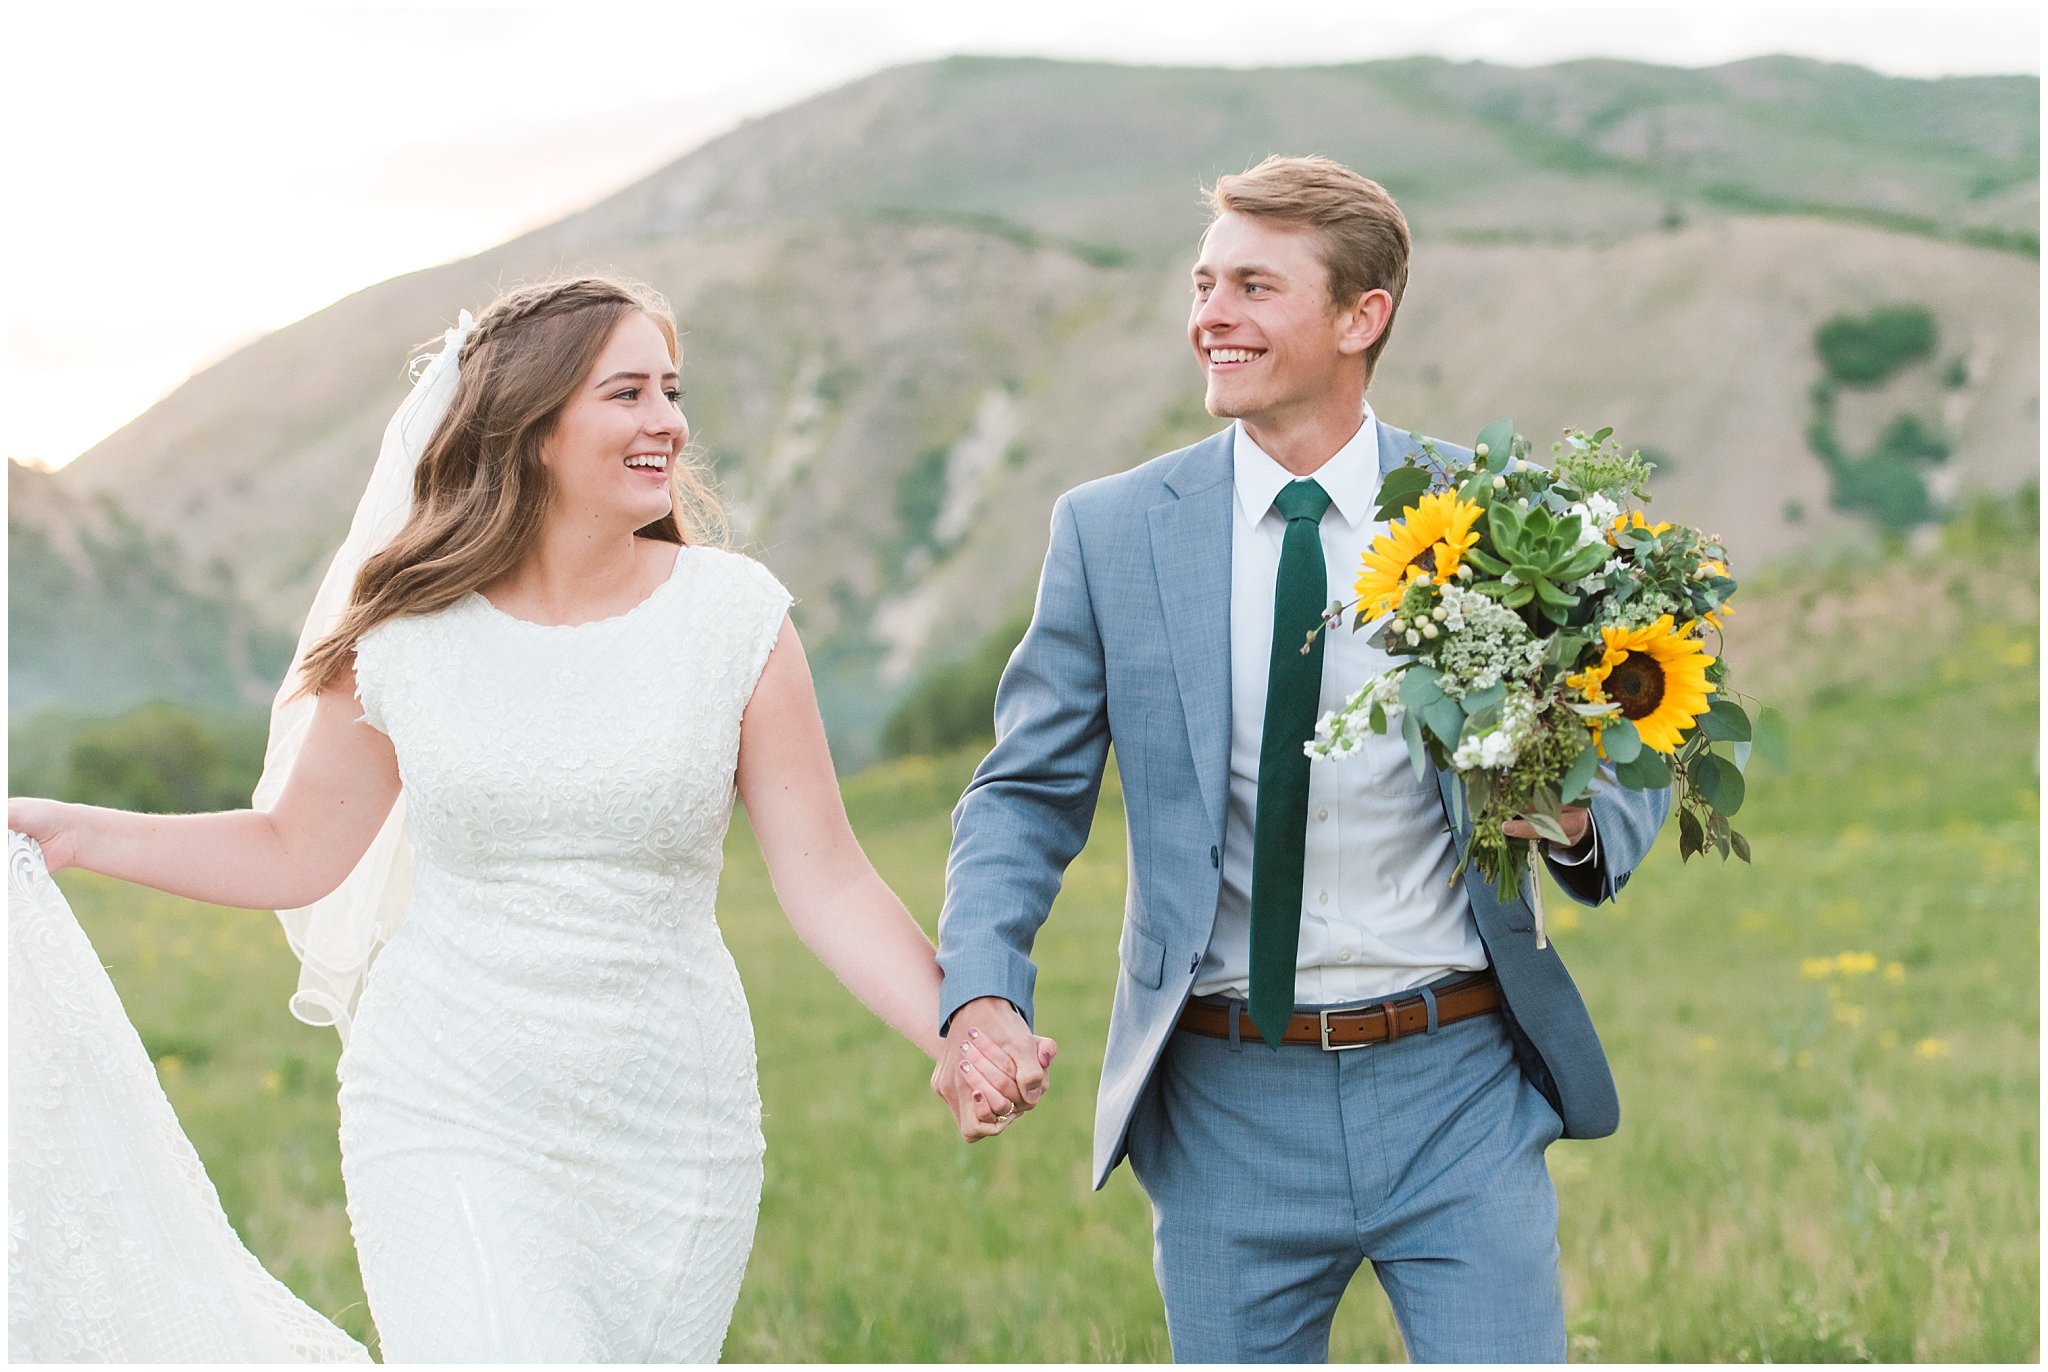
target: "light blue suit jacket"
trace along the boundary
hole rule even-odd
[[[1094,1133],[1095,1186],[1101,1187],[1121,1158],[1132,1113],[1183,1007],[1212,931],[1218,903],[1231,731],[1230,569],[1233,523],[1232,430],[1076,489],[1057,501],[1032,623],[1003,673],[994,710],[997,740],[956,808],[939,942],[942,1026],[971,998],[999,995],[1033,1017],[1033,943],[1071,862],[1087,840],[1110,745],[1121,768],[1129,844],[1129,874],[1117,980]],[[1569,1137],[1600,1137],[1616,1129],[1619,1109],[1609,1069],[1587,1012],[1554,947],[1538,950],[1527,902],[1500,903],[1491,884],[1468,872],[1464,888],[1508,1006],[1508,1025],[1525,1071],[1559,1112]],[[1590,904],[1614,897],[1650,846],[1669,806],[1669,792],[1638,793],[1597,782],[1590,806],[1600,842],[1598,863],[1552,869],[1574,898]],[[1380,468],[1388,472],[1419,446],[1409,435],[1379,424]],[[1439,443],[1446,455],[1469,457],[1469,451]]]

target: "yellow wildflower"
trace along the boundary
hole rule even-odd
[[[1732,615],[1732,596],[1714,611],[1710,611],[1703,616],[1704,622],[1717,629],[1723,628],[1722,616]],[[1705,574],[1722,577],[1726,577],[1729,573],[1725,563],[1718,560],[1709,560],[1702,563],[1699,570]]]
[[[1833,1006],[1832,1017],[1834,1021],[1851,1027],[1859,1026],[1864,1016],[1864,1006],[1850,1003],[1843,1003]]]
[[[1718,1041],[1711,1035],[1700,1035],[1695,1040],[1696,1051],[1703,1053],[1709,1053],[1715,1051]]]
[[[1876,972],[1879,964],[1875,954],[1868,952],[1845,952],[1836,955],[1835,962],[1838,971],[1845,976],[1861,976]]]
[[[1950,1046],[1946,1040],[1929,1037],[1919,1040],[1914,1047],[1914,1051],[1917,1056],[1928,1059],[1944,1058],[1950,1055]]]
[[[1835,966],[1834,959],[1827,957],[1810,957],[1801,960],[1800,975],[1804,980],[1826,981],[1833,973]]]
[[[1654,525],[1648,525],[1640,511],[1633,511],[1616,519],[1606,540],[1612,545],[1618,545],[1616,534],[1625,529],[1646,530],[1652,535],[1661,534],[1673,526],[1668,522],[1659,522]]]
[[[1883,970],[1883,975],[1886,982],[1893,985],[1902,985],[1906,978],[1906,970],[1902,962],[1893,961],[1886,964]]]

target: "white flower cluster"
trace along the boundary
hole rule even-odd
[[[1533,734],[1538,713],[1533,697],[1523,693],[1510,694],[1503,705],[1500,721],[1491,729],[1477,736],[1468,732],[1460,741],[1452,757],[1452,767],[1459,771],[1501,771],[1513,766]]]
[[[1581,518],[1582,526],[1579,541],[1580,547],[1605,544],[1608,529],[1621,514],[1621,508],[1617,502],[1596,493],[1587,497],[1584,502],[1567,507],[1567,514],[1576,514]]]
[[[1573,507],[1584,514],[1595,527],[1604,530],[1621,517],[1622,508],[1619,503],[1602,494],[1595,493],[1586,497],[1583,505]]]
[[[1597,625],[1633,629],[1647,627],[1668,613],[1681,623],[1690,617],[1690,610],[1672,595],[1655,588],[1648,588],[1642,593],[1622,604],[1608,598],[1599,604],[1596,619]]]
[[[1533,636],[1516,613],[1485,594],[1449,582],[1441,588],[1442,627],[1447,635],[1431,656],[1441,675],[1444,692],[1457,698],[1505,680],[1519,679],[1532,673],[1542,660],[1544,644]]]
[[[1371,706],[1376,703],[1380,705],[1386,718],[1390,719],[1400,711],[1400,672],[1389,672],[1373,675],[1337,709],[1326,714],[1318,721],[1315,737],[1304,745],[1304,752],[1314,761],[1339,761],[1352,756],[1363,748],[1366,738],[1373,733],[1370,724]]]

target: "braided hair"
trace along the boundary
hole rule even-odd
[[[332,632],[306,654],[299,693],[317,695],[344,679],[361,636],[386,619],[441,610],[508,574],[534,549],[545,521],[550,495],[541,451],[558,418],[622,320],[642,312],[659,326],[679,367],[680,352],[672,313],[658,294],[637,284],[590,275],[515,289],[492,303],[477,320],[461,351],[459,379],[448,412],[428,442],[416,469],[410,515],[390,543],[363,561],[346,610]],[[724,542],[723,514],[699,464],[686,456],[670,466],[671,511],[637,531],[638,536],[676,544]]]

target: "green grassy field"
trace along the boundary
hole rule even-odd
[[[2039,1349],[2037,591],[2033,548],[1814,573],[1745,591],[1732,626],[1738,668],[1794,721],[1794,767],[1778,777],[1754,772],[1739,826],[1752,837],[1757,865],[1679,864],[1670,833],[1619,904],[1590,912],[1551,895],[1551,927],[1604,1033],[1624,1102],[1618,1136],[1553,1147],[1572,1357],[1582,1360],[2025,1360]],[[1162,1360],[1169,1354],[1150,1266],[1149,1212],[1127,1171],[1089,1192],[1089,1134],[1123,892],[1124,837],[1115,785],[1039,944],[1039,1027],[1064,1045],[1042,1108],[1001,1139],[967,1149],[926,1087],[927,1064],[868,1017],[797,944],[779,915],[743,821],[736,821],[720,917],[746,978],[758,1033],[769,1152],[759,1240],[725,1353],[730,1360]],[[295,968],[269,915],[213,910],[68,873],[61,881],[107,963],[237,1227],[274,1273],[360,1338],[370,1335],[339,1197],[331,1033],[296,1025],[283,1010]],[[929,928],[938,910],[949,810],[975,758],[962,755],[889,764],[848,781],[849,811],[876,864]],[[1399,1359],[1401,1345],[1369,1274],[1341,1309],[1332,1355],[1339,1360]]]

